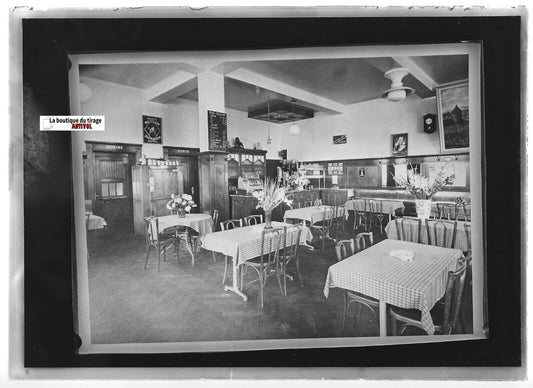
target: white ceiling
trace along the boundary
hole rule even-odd
[[[433,55],[401,58],[395,57],[278,60],[267,60],[240,62],[221,62],[213,69],[225,75],[225,101],[226,107],[247,112],[252,107],[266,103],[267,98],[290,100],[295,98],[298,104],[320,111],[331,113],[340,112],[340,107],[381,97],[382,92],[390,87],[390,81],[384,77],[384,72],[394,67],[407,67],[412,73],[403,79],[404,85],[415,89],[415,95],[422,99],[435,95],[435,86],[468,78],[468,55]],[[188,63],[138,63],[131,64],[80,65],[80,76],[102,80],[145,90],[153,101],[164,103],[176,103],[181,99],[198,100],[198,94],[195,77],[200,70]],[[169,87],[165,92],[159,91],[168,79]],[[188,87],[170,86],[171,82],[184,84]],[[286,86],[280,88],[280,83]]]

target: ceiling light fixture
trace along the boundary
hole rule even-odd
[[[382,97],[394,102],[403,100],[409,95],[416,91],[412,88],[403,86],[402,79],[410,73],[408,69],[404,68],[393,68],[385,73],[384,76],[392,81],[391,88],[382,93]]]
[[[268,120],[268,130],[267,145],[270,145],[272,142],[272,140],[270,136],[270,98],[271,97],[267,96],[267,102]]]
[[[293,135],[298,135],[300,132],[300,128],[296,123],[294,120],[293,123],[289,128],[289,133]],[[296,99],[292,98],[291,97],[291,102],[293,105],[296,101]]]

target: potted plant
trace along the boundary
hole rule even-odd
[[[394,175],[392,176],[397,184],[415,197],[416,210],[418,218],[423,219],[429,218],[431,211],[432,197],[444,187],[453,184],[455,177],[455,175],[446,171],[442,168],[430,184],[430,182],[428,177],[421,175],[419,171],[411,168],[407,173],[407,177],[398,177]]]

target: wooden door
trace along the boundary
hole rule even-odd
[[[133,158],[126,153],[116,153],[94,152],[94,161],[95,165],[94,176],[95,201],[93,203],[93,213],[104,218],[110,228],[130,231],[133,230],[133,207],[131,177],[131,167],[133,163]]]
[[[178,187],[175,194],[182,194],[184,193],[192,195],[195,203],[199,206],[198,173],[198,162],[196,156],[169,156],[169,160],[178,162],[178,165],[173,167],[177,174],[176,178],[178,183]],[[191,212],[198,212],[198,208],[193,208]]]

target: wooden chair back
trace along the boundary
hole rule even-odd
[[[367,238],[369,243],[368,246],[372,246],[374,244],[373,239],[373,233],[371,232],[363,232],[357,234],[354,240],[355,240],[355,245],[357,249],[357,253],[367,248]]]
[[[281,249],[281,242],[285,240],[285,232],[286,226],[282,227],[276,227],[267,229],[265,228],[263,229],[261,237],[261,249],[260,262],[262,267],[266,265],[272,265],[278,262],[280,247]]]
[[[382,214],[382,201],[373,199],[368,199],[365,205],[369,206],[368,207],[368,211],[375,214]]]
[[[313,206],[313,201],[311,200],[307,200],[305,201],[304,202],[304,207],[309,207]]]
[[[220,210],[214,209],[211,216],[212,217],[213,225],[213,231],[215,232],[218,226],[219,212],[219,211]]]
[[[348,257],[352,256],[355,252],[355,243],[354,239],[350,239],[348,240],[342,240],[338,241],[335,247],[336,255],[337,259],[339,262],[343,260]]]
[[[408,241],[418,243],[420,243],[421,231],[421,227],[422,223],[420,218],[413,218],[395,217],[395,223],[398,240]]]
[[[222,231],[238,228],[243,227],[242,219],[232,219],[228,220],[220,222],[220,227]]]
[[[298,249],[300,241],[303,225],[299,224],[295,224],[285,228],[283,235],[283,237],[281,249],[283,253],[283,257],[289,260],[296,257],[298,253]]]
[[[464,288],[466,280],[467,270],[468,264],[465,262],[456,272],[451,271],[448,273],[448,277],[445,296],[444,317],[442,328],[443,334],[451,334],[456,331],[457,325],[459,322],[462,304]]]
[[[263,222],[263,215],[249,215],[251,216],[244,217],[244,225],[247,226],[255,225],[264,223]]]
[[[149,216],[151,217],[144,217],[143,219],[145,226],[145,235],[146,245],[148,246],[156,244],[159,240],[159,223],[157,217]]]
[[[432,220],[426,219],[426,225],[428,241],[428,245],[432,245],[447,248],[454,248],[457,231],[457,221],[441,220]]]

